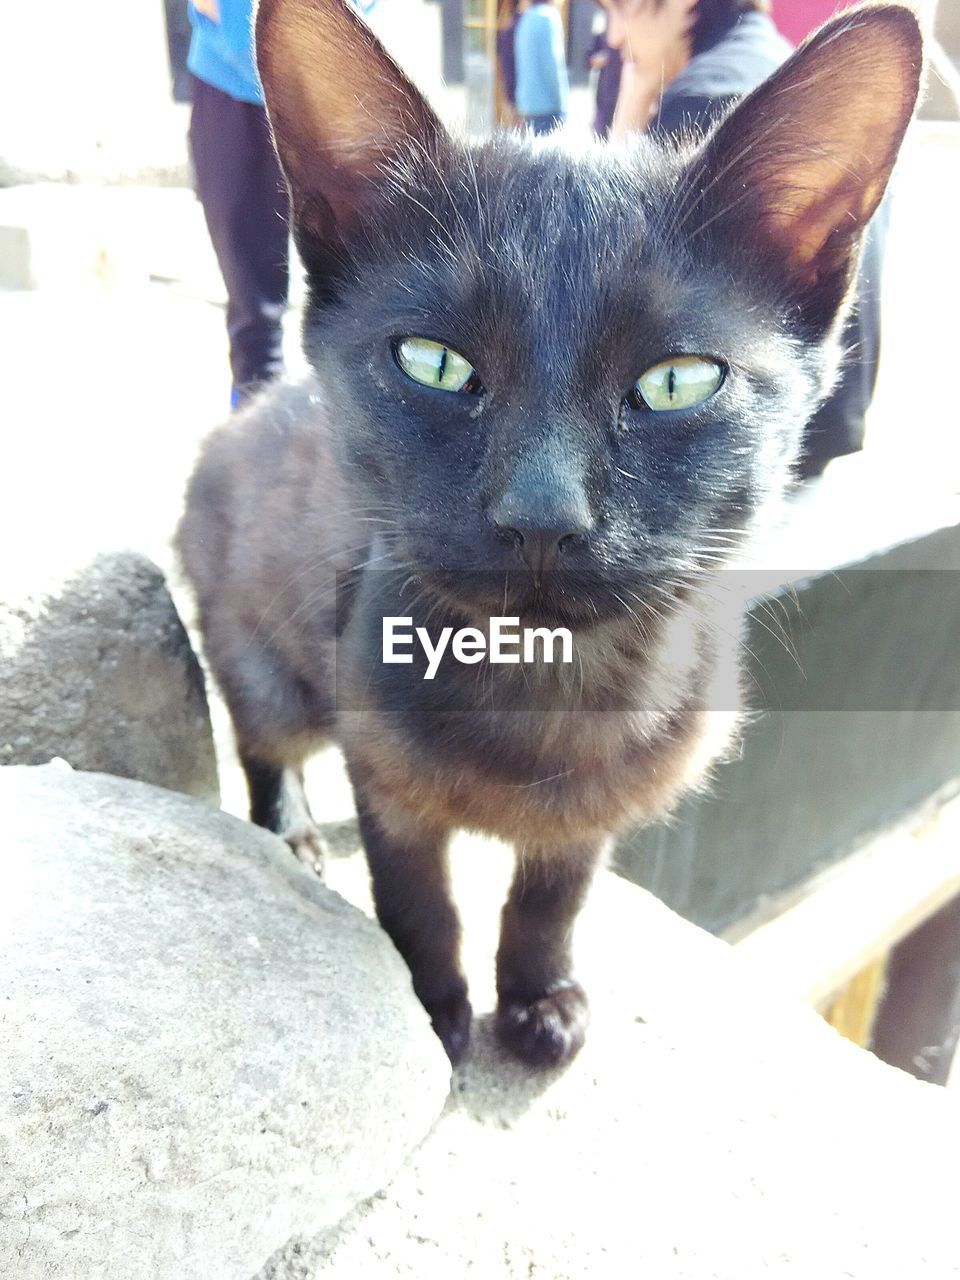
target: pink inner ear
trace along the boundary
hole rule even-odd
[[[858,234],[869,220],[883,195],[884,182],[876,177],[862,185],[849,178],[813,196],[810,192],[794,193],[784,204],[770,208],[763,220],[770,237],[781,245],[786,254],[788,268],[800,279],[808,277],[811,283],[820,275],[823,268],[833,269],[838,263],[830,261],[829,241],[836,236],[838,253],[844,253],[850,238]]]
[[[278,152],[302,220],[315,208],[331,211],[338,223],[345,224],[361,215],[381,166],[411,147],[435,148],[444,131],[430,107],[346,0],[260,0],[257,19],[257,60]]]
[[[751,206],[752,214],[795,278],[812,282],[847,269],[854,244],[880,202],[915,102],[922,56],[917,21],[906,8],[877,4],[839,17],[815,35],[779,71],[736,108],[716,133],[704,179],[708,189],[714,186],[721,212]]]

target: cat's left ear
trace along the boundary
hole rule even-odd
[[[917,18],[901,5],[877,4],[847,12],[818,30],[775,74],[739,104],[707,142],[694,162],[686,194],[688,235],[711,229],[733,241],[786,284],[808,321],[819,329],[829,325],[846,296],[856,263],[860,237],[881,200],[918,97],[923,45]]]
[[[435,151],[446,134],[435,113],[346,0],[260,0],[256,22],[257,63],[280,161],[291,188],[294,216],[298,230],[323,242],[361,221],[376,192],[385,167],[413,149]]]

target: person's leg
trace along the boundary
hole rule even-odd
[[[532,115],[525,118],[527,123],[535,135],[544,135],[551,132],[563,124],[563,117],[557,114],[550,114]]]
[[[262,107],[238,101],[200,80],[195,80],[189,140],[196,177],[196,187],[228,293],[227,322],[235,400],[242,400],[265,381],[282,373],[282,321],[288,293],[288,197],[269,134],[265,113]]]
[[[801,454],[796,469],[798,478],[805,480],[819,476],[832,459],[860,451],[864,445],[866,416],[874,394],[880,356],[881,282],[884,250],[889,219],[890,192],[868,225],[859,269],[856,304],[844,324],[841,341],[846,358],[837,385],[805,429]]]

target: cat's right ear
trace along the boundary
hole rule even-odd
[[[781,68],[735,108],[701,149],[687,178],[680,218],[691,240],[709,229],[725,238],[727,251],[748,256],[753,268],[777,279],[815,332],[829,327],[843,302],[855,270],[859,240],[882,197],[916,103],[922,62],[922,44],[918,20],[908,8],[895,4],[869,4],[839,15],[814,34]]]
[[[433,110],[345,0],[260,0],[256,22],[257,63],[279,157],[291,190],[294,218],[299,232],[320,241],[328,241],[362,220],[386,166],[413,149],[435,151],[445,134]]]

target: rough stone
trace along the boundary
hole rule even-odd
[[[133,778],[214,800],[218,798],[217,769],[202,672],[159,570],[142,555],[124,552],[100,555],[83,567],[57,570],[21,586],[12,580],[0,583],[0,764],[42,764],[57,756],[76,768]]]
[[[0,1274],[24,1280],[110,1280],[138,1276],[159,1280],[243,1280],[291,1235],[320,1232],[386,1183],[440,1113],[449,1086],[449,1065],[410,986],[407,970],[386,937],[370,920],[300,867],[278,839],[195,800],[143,784],[56,766],[0,769],[0,973]]]
[[[260,1270],[257,1280],[398,1280],[441,1280],[468,1275],[488,1280],[768,1280],[771,1275],[816,1280],[940,1280],[960,1275],[956,1212],[960,1115],[955,1096],[893,1069],[841,1038],[811,1010],[784,996],[730,947],[679,918],[643,891],[605,872],[584,912],[578,938],[579,971],[592,997],[594,1016],[586,1047],[566,1072],[536,1075],[507,1059],[494,1042],[488,1017],[481,1017],[443,1119],[387,1189],[356,1209],[338,1228],[316,1238],[295,1238]],[[497,911],[505,887],[504,854],[492,845],[465,838],[454,862],[468,945],[467,966],[476,1007],[489,1010]],[[361,900],[357,868],[335,860],[330,872]]]

